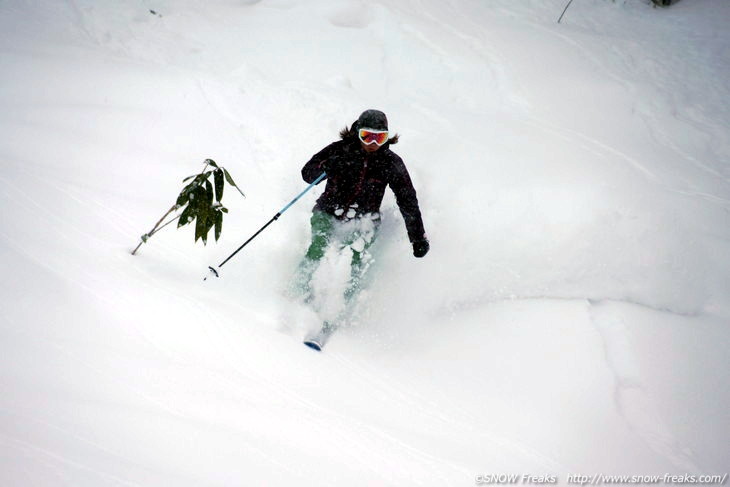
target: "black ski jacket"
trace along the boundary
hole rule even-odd
[[[386,186],[390,185],[404,219],[410,242],[426,239],[421,213],[419,207],[416,193],[405,165],[401,158],[390,149],[390,141],[371,154],[362,149],[354,130],[343,132],[343,140],[332,143],[316,154],[303,166],[302,173],[304,181],[311,183],[326,171],[326,189],[316,202],[315,209],[343,218],[353,214],[360,215],[379,212]]]

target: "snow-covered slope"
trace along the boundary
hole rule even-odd
[[[560,25],[555,23],[565,1],[402,0],[398,2],[259,0],[117,0],[0,2],[0,264],[3,270],[0,322],[0,476],[1,485],[439,485],[472,485],[480,474],[553,474],[564,484],[568,474],[726,473],[730,427],[730,131],[730,3],[724,0],[686,0],[660,10],[641,0],[574,2]],[[432,249],[426,258],[414,260],[392,195],[386,196],[377,263],[358,323],[336,334],[322,355],[301,346],[301,336],[317,322],[280,294],[308,243],[308,215],[320,188],[314,190],[222,269],[222,279],[202,281],[207,266],[221,261],[305,186],[298,175],[302,164],[368,107],[384,109],[402,140],[394,149],[405,159],[417,188]],[[248,198],[228,192],[223,236],[217,244],[193,245],[192,229],[165,229],[132,257],[129,250],[174,201],[182,178],[199,170],[208,156],[229,168]]]

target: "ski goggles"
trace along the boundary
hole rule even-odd
[[[388,140],[388,131],[376,130],[366,128],[362,128],[358,130],[358,134],[359,138],[364,144],[369,145],[374,143],[380,146],[384,145]]]

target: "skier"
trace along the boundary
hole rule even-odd
[[[390,146],[398,142],[398,135],[389,137],[387,116],[381,111],[371,109],[363,112],[350,128],[345,127],[340,133],[340,140],[329,145],[312,157],[302,168],[303,179],[310,184],[325,171],[327,181],[325,189],[314,206],[311,221],[312,241],[298,268],[289,290],[290,297],[299,298],[310,304],[314,298],[311,286],[311,279],[328,247],[333,244],[345,251],[349,248],[352,252],[350,279],[344,294],[345,306],[333,323],[325,322],[321,332],[306,339],[304,343],[320,351],[332,331],[351,314],[358,293],[362,287],[364,277],[372,260],[369,250],[376,238],[381,217],[379,212],[386,186],[390,186],[403,216],[415,258],[425,256],[430,247],[424,228],[416,194],[407,170],[401,158],[391,150]]]

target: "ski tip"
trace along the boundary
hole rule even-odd
[[[323,346],[319,343],[315,341],[311,340],[306,340],[302,343],[308,347],[312,349],[317,351],[321,351]]]

